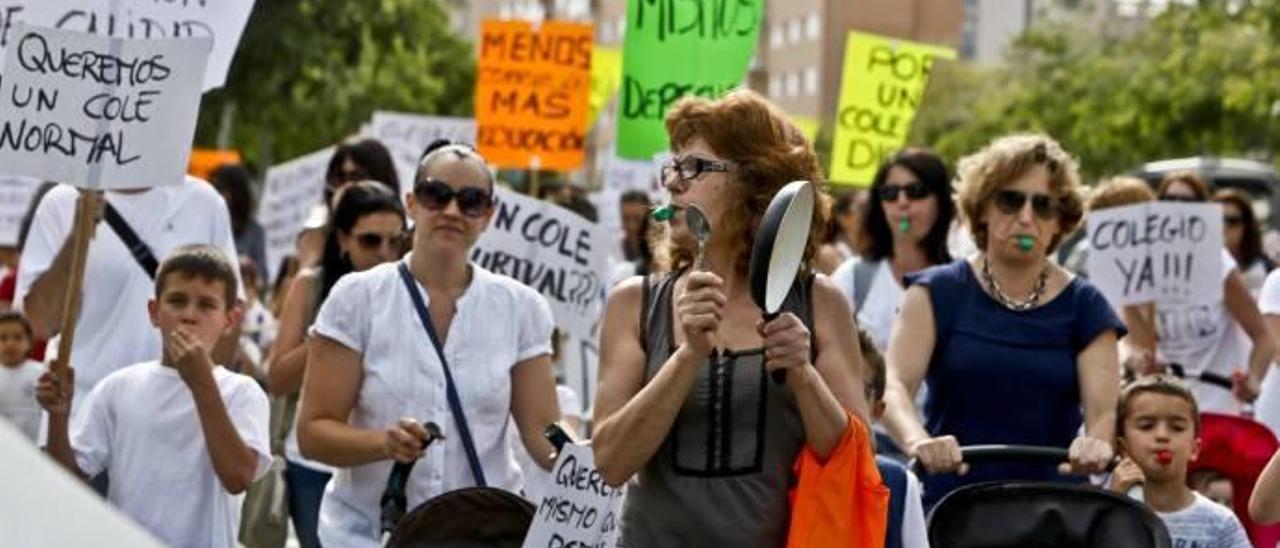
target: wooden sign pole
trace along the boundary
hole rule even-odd
[[[95,209],[90,201],[94,199],[91,193],[99,191],[81,189],[77,203],[72,235],[73,241],[70,269],[70,276],[64,299],[57,359],[52,363],[51,370],[60,377],[64,376],[66,371],[72,367],[70,361],[80,306],[85,268],[87,261],[88,246],[94,234],[97,222]]]

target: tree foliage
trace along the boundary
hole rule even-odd
[[[276,163],[331,144],[359,130],[374,110],[396,110],[447,115],[470,115],[476,66],[471,44],[450,32],[448,15],[435,0],[257,0],[224,88],[211,92],[204,97],[196,138],[197,146],[215,146],[226,108],[234,104],[231,143],[254,164]]]
[[[975,151],[997,136],[1015,132],[1036,131],[1051,134],[1079,159],[1089,179],[1122,172],[1152,160],[1203,154],[1274,159],[1274,148],[1280,141],[1280,0],[1257,0],[1250,2],[1205,0],[1192,7],[1171,7],[1146,24],[1134,26],[1132,22],[1112,21],[1099,25],[1070,21],[1038,25],[1014,42],[1002,63],[993,67],[954,64],[937,67],[909,141],[933,147],[952,160]]]

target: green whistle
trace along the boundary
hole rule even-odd
[[[902,218],[898,224],[899,231],[904,233],[909,231],[911,226],[910,219],[906,218]]]
[[[659,222],[666,222],[671,220],[675,216],[676,208],[669,204],[664,206],[654,209],[651,214],[652,219]]]
[[[1020,249],[1025,252],[1029,251],[1033,248],[1035,240],[1032,236],[1023,235],[1021,236],[1017,236],[1017,244]]]

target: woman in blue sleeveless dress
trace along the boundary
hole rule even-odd
[[[1116,399],[1120,377],[1117,343],[1126,328],[1096,288],[1050,261],[1048,257],[1084,216],[1075,161],[1052,139],[1037,134],[1003,137],[959,164],[961,209],[981,252],[970,258],[934,267],[907,277],[908,289],[888,348],[887,426],[897,443],[932,473],[924,479],[926,506],[963,484],[1010,479],[1063,480],[1062,472],[1097,473],[1111,461]],[[963,462],[959,447],[982,444],[1016,444],[1069,448],[1070,461],[1059,466],[1025,463],[969,465]],[[922,381],[929,383],[923,424],[912,401]]]

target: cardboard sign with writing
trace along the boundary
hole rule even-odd
[[[492,221],[472,250],[471,260],[489,271],[511,277],[540,292],[549,302],[557,324],[561,330],[580,339],[591,338],[602,309],[606,278],[608,237],[599,226],[569,210],[498,187],[497,192],[498,203]]]
[[[6,172],[68,183],[84,188],[141,188],[183,183],[201,95],[200,85],[211,42],[207,39],[161,40],[131,40],[27,26],[18,29],[16,38],[6,52],[7,61],[0,79],[0,163]]]
[[[221,87],[224,82],[255,0],[23,0],[10,7],[0,4],[0,48],[16,40],[9,30],[19,22],[34,25],[132,39],[205,38],[212,41],[213,45],[202,81],[203,91]]]
[[[763,14],[764,0],[739,0],[731,2],[694,0],[682,2],[629,1],[623,56],[623,80],[618,109],[618,152],[622,158],[648,160],[656,153],[669,147],[663,120],[671,105],[686,94],[713,98],[721,96],[742,84],[755,49]]]
[[[562,449],[551,471],[552,483],[547,489],[537,507],[532,524],[523,544],[523,548],[562,548],[577,547],[610,548],[617,546],[621,523],[621,513],[625,489],[612,488],[605,484],[595,466],[592,450],[589,446],[569,443]]]
[[[955,59],[955,50],[857,32],[848,32],[839,106],[835,126],[831,170],[832,182],[868,186],[882,161],[904,144],[925,90],[930,72],[937,58]]]
[[[1129,206],[1095,211],[1088,214],[1088,270],[1090,279],[1113,304],[1124,305],[1151,302],[1202,303],[1219,301],[1223,294],[1223,213],[1220,204],[1150,202]]]
[[[534,168],[554,170],[573,170],[583,163],[591,86],[592,27],[586,24],[547,22],[536,28],[528,22],[490,20],[483,22],[475,94],[475,115],[478,126],[477,147],[489,162],[500,167],[517,169]]]
[[[0,246],[17,246],[22,221],[41,182],[38,178],[16,176],[0,176]]]
[[[474,119],[465,118],[434,116],[380,111],[373,114],[368,134],[386,146],[391,154],[396,168],[402,190],[407,191],[411,189],[416,171],[417,163],[426,147],[437,139],[446,139],[471,144],[475,141],[476,128]]]
[[[278,275],[281,261],[287,256],[295,252],[298,235],[314,207],[322,204],[327,166],[334,152],[333,146],[269,168],[266,174],[256,217],[264,230],[266,268],[269,278],[273,283]]]

